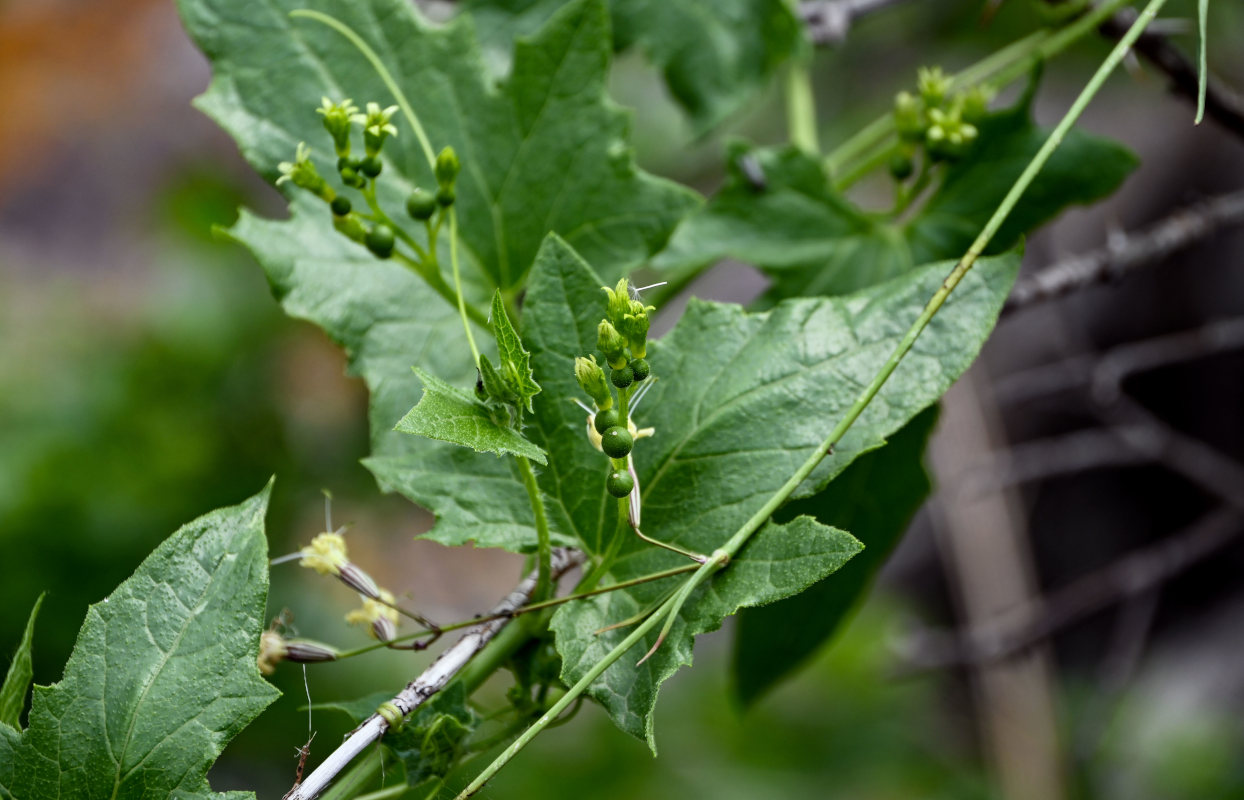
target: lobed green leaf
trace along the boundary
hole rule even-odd
[[[791,300],[763,313],[748,313],[736,306],[694,300],[673,331],[652,345],[649,358],[658,380],[635,415],[637,425],[655,427],[656,436],[638,441],[633,454],[643,498],[643,530],[649,535],[693,551],[710,553],[744,523],[817,447],[898,342],[953,265],[939,262],[871,289],[843,298]],[[811,495],[861,455],[880,446],[938,398],[967,367],[991,331],[1020,261],[1011,255],[984,259],[965,279],[877,397],[800,494]],[[614,535],[626,537],[611,576],[624,581],[679,564],[678,556],[640,542],[624,527],[618,531],[616,504],[600,487],[608,461],[588,441],[585,416],[567,403],[538,403],[532,436],[546,448],[550,459],[542,484],[551,499],[551,519],[591,554],[605,551]],[[551,238],[537,260],[524,313],[524,331],[538,379],[551,397],[574,394],[573,357],[595,348],[595,323],[605,311],[599,280],[566,244]],[[648,736],[656,685],[686,660],[692,634],[679,627],[684,641],[668,643],[638,671],[627,662],[613,665],[593,692],[626,731]],[[568,606],[553,617],[567,681],[576,680],[590,665],[578,635],[635,614],[658,586],[610,594],[611,599]],[[613,632],[597,639],[605,653],[625,634]],[[609,687],[632,686],[634,693],[620,700]]]
[[[529,458],[541,464],[547,463],[544,451],[512,428],[495,420],[491,411],[473,397],[415,366],[414,371],[424,385],[424,394],[420,402],[395,426],[398,431],[461,445],[482,453],[509,454]]]
[[[205,773],[229,741],[280,694],[260,676],[256,662],[268,588],[267,546],[262,523],[271,486],[241,505],[215,511],[183,527],[166,540],[110,596],[90,608],[60,682],[50,687],[35,686],[27,730],[21,733],[0,724],[0,796],[19,798],[55,797],[130,798],[251,797],[244,793],[214,794],[208,785]]]
[[[610,4],[615,50],[640,49],[662,73],[671,96],[688,112],[698,132],[704,132],[744,106],[803,45],[802,26],[788,3],[778,0],[613,0]],[[474,18],[485,46],[504,61],[511,41],[534,31],[566,2],[562,0],[469,0],[462,10]]]

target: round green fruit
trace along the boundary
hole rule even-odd
[[[620,425],[620,419],[618,411],[615,408],[596,412],[594,419],[594,425],[596,432],[603,434],[607,429]]]
[[[628,496],[634,488],[634,481],[628,470],[615,470],[608,475],[606,482],[606,487],[609,493],[614,497],[623,498]]]
[[[393,230],[385,225],[376,225],[366,235],[365,244],[370,251],[380,258],[387,258],[391,256],[395,243],[395,236]]]
[[[601,446],[603,451],[612,458],[623,458],[631,452],[633,445],[633,437],[627,430],[620,426],[615,426],[607,429],[603,434]]]

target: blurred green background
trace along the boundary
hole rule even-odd
[[[212,236],[213,226],[231,224],[239,204],[280,215],[279,197],[249,173],[226,136],[188,105],[209,79],[205,61],[184,38],[171,3],[153,0],[9,0],[0,6],[0,93],[10,110],[0,125],[0,540],[0,669],[16,644],[30,606],[46,590],[34,648],[36,681],[56,681],[88,604],[104,597],[170,531],[212,508],[236,503],[278,475],[268,526],[273,555],[294,550],[323,527],[321,489],[333,491],[336,522],[350,522],[354,558],[439,620],[463,617],[491,605],[512,584],[522,565],[512,556],[412,541],[431,521],[402,499],[381,496],[359,461],[366,453],[365,393],[358,381],[343,376],[344,358],[315,328],[283,318],[247,253]],[[696,666],[669,684],[658,710],[659,760],[618,732],[594,708],[542,738],[485,791],[484,797],[996,798],[966,677],[955,671],[899,680],[896,642],[912,620],[948,625],[956,612],[928,541],[927,521],[918,521],[910,542],[866,608],[839,640],[778,691],[745,713],[734,706],[727,687],[728,631],[700,642]],[[1058,654],[1063,673],[1054,714],[1070,743],[1086,718],[1102,729],[1087,751],[1068,758],[1072,796],[1134,798],[1244,798],[1243,687],[1239,679],[1208,695],[1195,692],[1199,663],[1240,664],[1242,627],[1220,624],[1240,609],[1237,553],[1193,591],[1174,587],[1158,632],[1210,631],[1190,642],[1174,639],[1104,710],[1092,653],[1073,638]],[[824,142],[835,142],[885,108],[921,63],[963,66],[1030,29],[1034,18],[1024,2],[1012,0],[985,26],[979,2],[911,2],[858,24],[843,46],[818,53],[815,73]],[[1117,77],[1085,123],[1138,149],[1146,163],[1118,203],[1059,222],[1058,233],[1029,244],[1038,259],[1099,243],[1105,221],[1144,221],[1173,201],[1244,184],[1244,147],[1210,125],[1193,141],[1188,107],[1164,95],[1160,76]],[[308,670],[281,669],[274,680],[287,694],[229,748],[213,775],[215,789],[247,788],[275,798],[288,789],[304,734],[306,689],[318,703],[402,686],[428,657],[380,653],[368,660]],[[628,54],[615,69],[614,96],[645,111],[636,118],[636,145],[645,166],[710,192],[719,180],[723,139],[738,132],[766,142],[782,139],[780,106],[771,92],[720,135],[697,141],[642,59]],[[290,567],[274,569],[271,615],[289,608],[301,633],[348,644],[361,636],[340,624],[350,594]],[[1244,15],[1239,4],[1217,4],[1213,68],[1230,83],[1244,84]],[[1040,108],[1060,109],[1106,48],[1094,40],[1077,47],[1048,71]],[[1213,298],[1163,305],[1158,328],[1197,319],[1206,302],[1244,312],[1238,283],[1220,274]],[[737,265],[721,268],[699,287],[702,294],[744,300],[756,293],[757,275]],[[1097,342],[1144,334],[1131,309],[1112,309],[1119,324],[1086,323]],[[318,711],[316,755],[322,756],[348,725]],[[1040,544],[1044,579],[1055,584],[1085,567],[1049,559]],[[1003,349],[1052,323],[1039,317],[1001,335]],[[1244,250],[1237,235],[1220,255],[1229,266]],[[497,705],[506,681],[499,677],[484,695]],[[985,360],[1004,364],[1014,351],[994,349]],[[1174,3],[1173,16],[1187,15],[1192,3]],[[884,184],[860,188],[865,203]]]

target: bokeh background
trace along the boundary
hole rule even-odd
[[[728,684],[729,629],[699,642],[696,666],[670,682],[658,710],[659,760],[591,708],[539,740],[485,792],[492,797],[688,798],[1244,798],[1244,548],[1234,538],[1244,523],[1229,516],[1220,548],[1144,591],[1123,592],[1094,613],[1079,613],[1003,661],[944,658],[947,631],[984,627],[1002,611],[1034,612],[1036,601],[1154,544],[1176,542],[1204,514],[1241,505],[1171,465],[1169,453],[1120,440],[1080,382],[1061,389],[1030,370],[1076,358],[1090,366],[1118,347],[1244,316],[1244,233],[1225,231],[1123,281],[1008,315],[973,371],[948,399],[930,457],[938,486],[859,614],[836,640],[781,688],[745,711],[732,702]],[[380,495],[359,461],[366,453],[365,390],[344,374],[344,357],[316,328],[284,318],[248,254],[212,235],[244,205],[278,216],[281,198],[247,170],[228,137],[189,105],[211,77],[206,62],[184,35],[170,0],[4,0],[0,8],[0,322],[0,666],[5,666],[36,596],[47,591],[34,642],[36,681],[57,681],[88,604],[100,600],[176,527],[211,509],[238,502],[278,476],[268,526],[273,555],[292,551],[324,527],[322,489],[332,490],[336,523],[350,522],[352,556],[436,619],[457,619],[488,607],[514,582],[522,562],[505,554],[414,541],[432,520],[403,499]],[[1083,126],[1132,146],[1144,164],[1110,202],[1069,213],[1028,242],[1024,269],[1032,271],[1155,220],[1190,202],[1244,188],[1244,139],[1208,122],[1194,129],[1189,104],[1169,94],[1162,74],[1144,67],[1115,76],[1085,116]],[[977,0],[911,0],[858,21],[843,44],[818,51],[814,71],[823,144],[833,145],[881,111],[924,63],[958,69],[1032,29],[1036,18],[1025,0],[1007,0],[987,23]],[[306,728],[306,693],[321,703],[404,685],[427,656],[382,654],[274,677],[286,695],[231,745],[213,773],[214,789],[245,788],[276,798],[288,788]],[[1206,467],[1229,483],[1244,460],[1244,354],[1221,345],[1137,374],[1124,387],[1166,430],[1214,451]],[[771,91],[718,135],[697,140],[643,59],[627,55],[615,66],[613,93],[634,108],[640,164],[709,192],[719,184],[725,137],[741,134],[763,142],[782,140],[780,99]],[[287,608],[302,633],[346,644],[360,636],[341,625],[350,594],[289,566],[273,570],[272,615]],[[1038,119],[1052,125],[1109,46],[1090,38],[1048,66],[1037,105]],[[1244,5],[1219,1],[1212,10],[1210,69],[1227,86],[1244,87]],[[743,264],[722,264],[690,289],[698,295],[746,302],[764,289],[763,278]],[[1169,6],[1173,42],[1193,53],[1191,1]],[[327,712],[316,712],[316,758],[349,726]],[[881,179],[856,188],[859,201],[884,205],[887,187]],[[484,694],[499,705],[503,679]]]

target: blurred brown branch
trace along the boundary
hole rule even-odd
[[[900,645],[909,672],[989,662],[1013,656],[1042,641],[1087,616],[1121,601],[1147,592],[1214,554],[1235,540],[1244,528],[1244,516],[1236,508],[1223,508],[1206,515],[1189,527],[1159,543],[1130,554],[1107,567],[1082,577],[1050,595],[986,625],[960,633],[920,631]]]
[[[1117,280],[1137,269],[1157,264],[1175,252],[1205,240],[1220,229],[1244,224],[1244,190],[1208,199],[1180,209],[1161,220],[1136,232],[1112,234],[1104,247],[1059,261],[1016,283],[1003,309],[1005,313],[1065,295],[1075,290],[1098,284]]]

